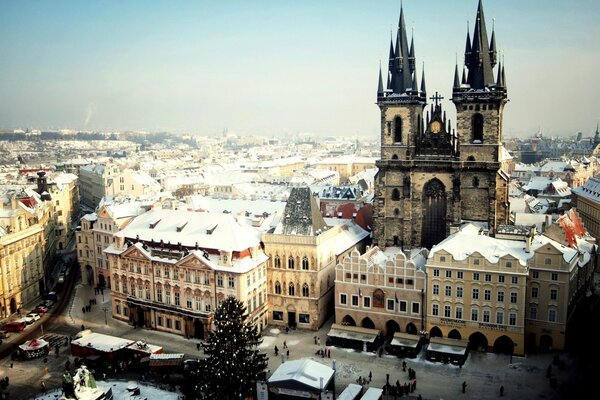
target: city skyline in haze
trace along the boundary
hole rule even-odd
[[[398,0],[371,2],[353,1],[253,2],[165,1],[93,2],[60,1],[0,2],[0,128],[166,131],[210,135],[227,131],[240,134],[293,134],[338,135],[378,137],[380,130],[379,108],[375,105],[379,63],[385,75],[391,33],[395,37],[401,5]],[[580,130],[585,138],[594,134],[600,116],[593,94],[600,86],[600,75],[595,72],[600,56],[596,40],[600,33],[595,17],[600,14],[600,4],[592,0],[568,1],[487,0],[483,2],[489,38],[494,27],[501,61],[505,67],[509,101],[504,116],[504,138],[530,136],[539,130],[546,136],[574,135]],[[413,31],[419,79],[424,65],[428,97],[438,92],[445,98],[443,105],[454,125],[455,107],[450,103],[455,63],[462,69],[468,21],[472,36],[478,1],[403,0],[404,16],[411,39]]]

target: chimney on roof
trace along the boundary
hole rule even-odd
[[[533,238],[536,234],[537,228],[536,230],[536,225],[531,225],[529,233],[527,236],[525,241],[526,243],[525,251],[526,253],[530,253],[531,251],[531,246],[533,239]]]

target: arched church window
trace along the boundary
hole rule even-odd
[[[402,121],[401,117],[397,116],[396,116],[394,120],[394,142],[402,142]]]
[[[308,284],[304,283],[303,287],[302,288],[302,296],[305,297],[309,297],[309,288]]]
[[[288,260],[288,269],[294,269],[294,261],[293,257],[290,256]]]
[[[398,160],[399,158],[397,154],[393,154],[391,159],[394,160]]]
[[[475,161],[475,157],[473,156],[468,156],[467,159],[467,161]]]
[[[275,290],[274,288],[275,294],[281,294],[281,286],[280,282],[277,281],[275,284]]]
[[[309,268],[309,262],[307,257],[303,257],[302,262],[302,269],[304,270],[308,270]]]
[[[274,267],[276,268],[280,268],[281,266],[281,261],[279,256],[275,256],[274,261]]]
[[[295,295],[295,289],[294,284],[290,282],[289,284],[288,291],[288,295],[293,296]]]
[[[392,200],[399,200],[400,198],[400,191],[396,188],[394,188],[392,192]]]
[[[482,143],[483,141],[483,117],[481,114],[477,113],[473,115],[472,122],[472,130],[473,142],[476,143]]]

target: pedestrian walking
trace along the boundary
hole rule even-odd
[[[327,352],[328,358],[331,358],[331,349],[329,348],[328,347]]]
[[[288,348],[285,340],[283,343],[283,348],[286,349]]]
[[[198,352],[200,349],[200,343],[196,343],[198,344],[196,345]]]
[[[285,331],[286,329],[286,334],[289,334],[289,327],[286,326]]]
[[[84,305],[82,308],[82,313],[86,314],[85,313],[86,311],[86,307]]]
[[[466,388],[467,384],[466,381],[463,381],[462,386],[462,393],[465,393],[466,392]]]
[[[500,397],[503,397],[504,393],[504,388],[503,384],[500,388]]]
[[[42,380],[40,384],[40,385],[42,392],[42,393],[46,393],[46,385],[44,380]]]
[[[82,323],[81,328],[82,331],[85,330],[85,327]]]
[[[369,378],[369,383],[372,379],[372,372],[370,371],[368,376]]]
[[[289,348],[286,353],[287,358],[289,359],[289,353],[290,355]]]
[[[317,337],[317,343],[320,347],[321,341],[320,337]]]
[[[275,344],[274,349],[275,356],[277,356],[279,351],[278,347],[277,347]]]
[[[405,373],[406,370],[406,367],[407,365],[405,361],[403,361],[402,365],[402,369]]]
[[[317,341],[317,336],[314,336],[314,343],[315,345],[318,344]]]

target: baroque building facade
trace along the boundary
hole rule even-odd
[[[381,158],[377,163],[379,171],[375,181],[376,190],[374,205],[374,243],[382,248],[395,245],[404,248],[431,247],[444,239],[450,232],[450,227],[466,220],[479,222],[493,233],[497,225],[508,223],[509,214],[508,195],[509,176],[500,168],[503,157],[502,144],[502,123],[507,94],[503,67],[498,64],[494,31],[489,42],[481,2],[477,11],[473,38],[467,36],[462,80],[456,65],[452,99],[457,111],[456,131],[452,127],[440,103],[441,97],[437,93],[432,98],[434,102],[423,119],[427,101],[424,69],[419,83],[413,38],[409,48],[403,10],[401,10],[396,39],[390,43],[389,60],[386,87],[380,70],[377,100],[381,113]],[[493,70],[497,66],[496,78]]]
[[[143,326],[165,332],[202,339],[210,332],[214,310],[227,297],[232,296],[245,303],[250,320],[261,332],[267,324],[266,256],[263,251],[259,233],[253,228],[240,225],[231,215],[218,213],[204,213],[159,209],[155,209],[138,216],[114,235],[116,241],[103,250],[108,255],[112,280],[112,317],[139,326]]]
[[[427,278],[427,330],[431,337],[445,337],[468,340],[471,348],[523,355],[527,351],[537,349],[564,349],[568,323],[577,305],[593,284],[593,269],[596,250],[595,239],[588,234],[575,210],[571,210],[539,235],[534,226],[504,225],[498,227],[496,238],[488,237],[480,227],[470,224],[432,248],[426,266]]]
[[[395,332],[417,334],[425,328],[424,308],[426,284],[425,263],[427,256],[427,249],[413,249],[406,255],[400,248],[388,247],[385,252],[376,246],[369,249],[362,255],[356,250],[345,256],[341,263],[336,266],[336,278],[335,282],[336,294],[336,323],[340,324],[381,330],[388,338],[392,338]]]

